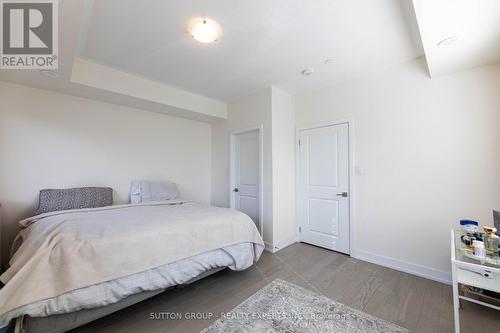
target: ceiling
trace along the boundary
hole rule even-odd
[[[382,67],[407,61],[423,54],[411,0],[399,0],[238,0],[171,0],[167,1],[107,0],[95,2],[83,53],[84,57],[158,81],[223,101],[230,101],[270,85],[280,86],[292,94],[347,80]],[[214,44],[202,44],[189,37],[186,28],[188,19],[199,16],[212,18],[220,24],[223,31],[222,39]],[[315,74],[307,77],[300,74],[302,70],[309,67],[315,68]],[[334,59],[329,65],[324,64],[325,59]]]
[[[227,118],[227,103],[272,85],[277,86],[293,94],[319,89],[417,58],[425,54],[431,75],[436,76],[500,60],[500,0],[466,0],[361,0],[217,0],[65,0],[59,2],[59,77],[45,77],[37,70],[0,70],[0,80],[8,81],[186,118],[209,122]],[[215,44],[202,44],[192,39],[186,31],[188,21],[194,17],[208,17],[217,21],[224,32]],[[444,48],[436,47],[439,40],[457,35],[455,43]],[[313,67],[314,73],[309,76],[302,75],[301,70]]]
[[[421,36],[430,73],[432,77],[448,74],[467,69],[500,61],[500,0],[441,0],[437,1],[419,0],[413,0]],[[451,37],[453,42],[439,48],[438,44],[445,39]]]

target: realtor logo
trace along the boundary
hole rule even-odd
[[[0,69],[57,69],[58,65],[58,29],[57,0],[40,0],[24,1],[0,0],[0,4],[1,12],[0,16],[2,21],[1,28],[1,44],[0,55],[1,59],[0,64]]]

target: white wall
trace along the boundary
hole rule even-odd
[[[206,203],[210,203],[210,176],[211,129],[209,124],[183,119],[67,95],[0,82],[0,200],[2,204],[3,232],[3,256],[5,260],[10,242],[17,231],[17,221],[31,214],[36,208],[39,189],[48,188],[64,188],[76,186],[108,186],[113,187],[115,203],[124,203],[128,201],[130,181],[136,179],[162,180],[167,179],[179,184],[180,193],[185,197]]]
[[[228,105],[228,120],[212,124],[212,204],[216,206],[229,207],[230,203],[230,193],[229,189],[230,183],[230,163],[229,159],[230,147],[230,132],[235,131],[242,130],[255,127],[262,126],[263,130],[262,136],[263,144],[263,238],[266,243],[272,243],[273,238],[272,219],[273,215],[272,188],[272,136],[271,113],[272,101],[271,103],[272,88],[266,88],[264,90],[240,99]]]
[[[295,166],[296,162],[295,157],[295,104],[294,97],[273,86],[272,91],[272,146],[273,152],[272,157],[273,179],[273,244],[279,248],[296,239],[297,231],[295,212]]]
[[[212,130],[212,205],[228,207],[230,202],[230,191],[229,148],[231,132],[259,126],[263,126],[263,204],[263,237],[267,248],[274,250],[288,244],[289,241],[295,239],[296,234],[295,211],[295,130],[294,97],[275,87],[270,87],[228,105],[228,120],[214,124]]]
[[[354,151],[356,171],[355,178],[355,246],[360,254],[400,264],[409,263],[409,267],[419,269],[446,278],[450,269],[450,229],[457,226],[460,218],[476,219],[485,224],[492,224],[492,208],[500,208],[500,64],[489,66],[434,79],[428,78],[423,60],[419,59],[367,77],[296,97],[296,126],[301,127],[352,117],[355,123]]]

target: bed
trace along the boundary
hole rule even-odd
[[[0,278],[5,285],[0,291],[0,327],[4,327],[12,320],[18,318],[17,325],[24,325],[28,333],[47,332],[47,326],[53,332],[63,332],[155,295],[173,286],[188,283],[221,269],[244,270],[258,260],[264,248],[263,242],[254,223],[247,215],[231,209],[214,207],[181,200],[166,201],[51,212],[38,215],[20,222],[22,229],[17,239],[20,246],[11,259],[9,268]]]

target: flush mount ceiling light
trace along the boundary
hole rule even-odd
[[[444,47],[454,44],[457,40],[458,39],[457,36],[450,36],[442,40],[437,43],[437,47],[441,48]]]
[[[314,73],[314,69],[312,68],[307,68],[303,70],[302,69],[301,74],[305,76],[309,76],[313,74]]]
[[[46,76],[53,77],[57,77],[59,76],[58,72],[50,70],[45,69],[41,69],[43,70],[40,70],[40,73]]]
[[[208,18],[195,18],[190,21],[189,24],[188,30],[191,36],[196,40],[202,43],[212,43],[217,41],[220,37],[221,33],[221,29],[218,23]]]

